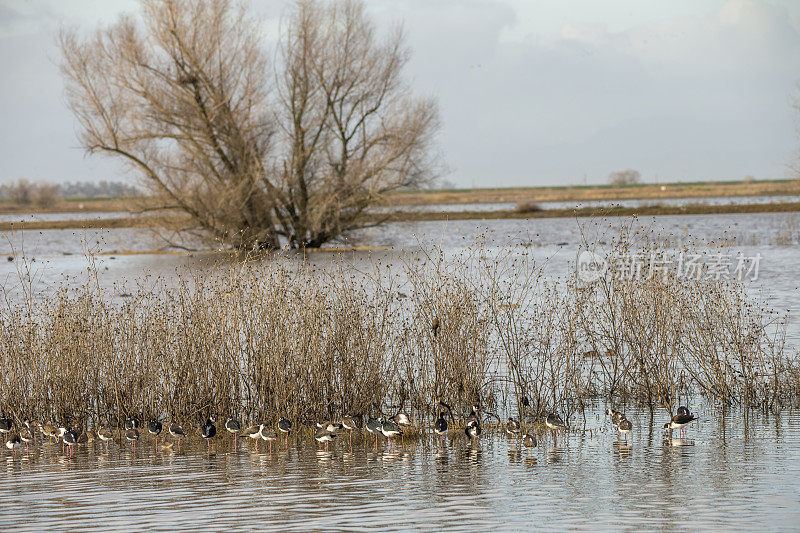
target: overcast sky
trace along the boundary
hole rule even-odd
[[[369,9],[381,24],[403,20],[415,55],[407,70],[417,91],[438,97],[444,122],[439,144],[451,172],[447,179],[462,186],[496,186],[601,183],[611,171],[631,167],[639,170],[646,181],[788,177],[798,154],[800,116],[792,107],[800,77],[800,0],[618,0],[368,0]],[[126,179],[114,161],[85,155],[77,144],[72,116],[65,107],[53,36],[61,25],[92,29],[138,7],[134,0],[0,0],[0,181],[22,177],[50,181]],[[273,36],[286,1],[252,0],[253,10],[266,17],[265,32]]]

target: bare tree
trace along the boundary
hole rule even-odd
[[[608,179],[608,184],[615,186],[624,186],[636,184],[640,182],[641,176],[637,170],[631,169],[625,169],[627,170],[616,171],[609,174]]]
[[[123,158],[142,176],[151,193],[160,200],[159,208],[184,211],[186,223],[179,228],[237,248],[275,249],[284,243],[296,248],[317,246],[370,223],[365,210],[395,188],[416,185],[434,177],[430,146],[437,124],[435,103],[413,98],[399,76],[408,56],[401,31],[394,31],[386,40],[379,40],[361,2],[351,1],[333,4],[301,0],[294,6],[279,48],[277,65],[272,69],[256,23],[236,0],[141,0],[142,22],[126,17],[84,41],[74,32],[63,32],[60,37],[68,101],[80,124],[81,142],[90,153],[103,153]]]
[[[3,185],[0,189],[2,195],[19,205],[27,205],[32,203],[35,186],[26,179],[21,178],[12,183],[7,185]]]

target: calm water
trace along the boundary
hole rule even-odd
[[[592,437],[574,434],[555,443],[548,437],[532,452],[520,451],[500,435],[484,435],[475,449],[459,436],[440,453],[431,439],[423,439],[416,448],[390,454],[382,443],[378,451],[357,438],[352,452],[340,443],[329,453],[316,451],[313,440],[293,441],[287,451],[233,453],[226,435],[215,443],[214,453],[207,455],[202,442],[187,442],[180,454],[155,452],[151,443],[139,446],[135,455],[119,445],[106,454],[99,448],[77,450],[73,459],[63,457],[60,446],[44,445],[28,457],[15,457],[0,447],[0,461],[5,463],[0,501],[0,526],[34,530],[74,527],[164,529],[204,529],[221,527],[321,530],[364,528],[485,530],[490,529],[659,529],[664,530],[739,529],[800,530],[800,413],[786,410],[778,419],[754,414],[745,426],[741,411],[724,415],[698,405],[699,422],[690,427],[687,442],[664,441],[661,429],[666,417],[662,411],[651,424],[647,413],[626,409],[635,426],[629,446],[620,445],[600,414],[590,414],[587,427],[607,429]],[[123,302],[127,291],[168,283],[183,271],[206,271],[228,259],[216,253],[180,253],[146,229],[54,230],[9,234],[0,243],[0,290],[13,299],[23,291],[20,279],[30,280],[37,295],[51,294],[60,284],[84,284],[89,264],[84,251],[94,252],[99,283]],[[420,244],[441,246],[446,254],[455,255],[480,240],[490,249],[513,249],[546,264],[547,277],[571,275],[581,242],[581,223],[601,247],[612,238],[623,220],[515,220],[397,223],[363,232],[348,242],[370,245],[373,250],[341,253],[314,252],[307,261],[324,266],[336,258],[361,270],[378,263],[398,269],[406,253],[417,251]],[[674,251],[688,242],[700,247],[722,245],[727,252],[763,256],[757,280],[747,282],[747,290],[789,316],[789,349],[800,347],[800,292],[797,273],[800,262],[800,218],[789,214],[655,217],[639,220],[639,229]],[[14,262],[1,257],[17,252]],[[27,262],[18,253],[24,247]]]
[[[372,440],[355,439],[352,450],[344,439],[327,452],[317,450],[311,439],[291,440],[288,452],[277,445],[271,454],[262,442],[259,454],[242,442],[234,454],[228,434],[217,438],[210,456],[202,442],[185,441],[180,454],[155,450],[152,441],[141,442],[134,455],[128,446],[113,446],[107,455],[100,446],[77,449],[73,458],[63,457],[60,445],[44,444],[27,456],[0,452],[4,467],[0,506],[0,525],[30,530],[80,527],[202,530],[213,529],[333,530],[358,528],[487,530],[544,528],[597,530],[646,529],[670,530],[737,529],[797,530],[800,525],[800,414],[786,411],[779,419],[752,415],[745,425],[740,412],[724,415],[699,408],[700,421],[691,426],[686,439],[667,439],[660,429],[663,413],[651,425],[647,413],[627,411],[635,426],[628,445],[619,441],[603,416],[591,413],[586,427],[604,430],[590,437],[575,433],[558,439],[540,433],[540,446],[527,452],[500,434],[482,436],[476,447],[456,433],[441,451],[431,437],[393,453],[388,451],[383,438],[376,453]]]

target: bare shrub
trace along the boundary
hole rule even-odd
[[[59,196],[59,186],[52,184],[40,184],[35,189],[33,195],[34,202],[38,207],[47,208],[52,207],[56,202]]]
[[[34,184],[23,178],[21,178],[10,184],[2,186],[2,194],[13,202],[19,205],[30,205],[33,200]]]
[[[631,169],[625,169],[627,170],[616,171],[609,174],[608,179],[608,183],[613,186],[628,186],[638,184],[641,179],[641,175],[637,170]]]
[[[62,32],[60,39],[68,104],[79,122],[81,143],[88,152],[123,159],[136,171],[161,208],[186,212],[188,222],[172,229],[192,233],[240,249],[277,249],[284,243],[293,248],[318,247],[350,231],[376,223],[367,217],[366,207],[382,201],[387,193],[402,187],[417,187],[436,177],[432,141],[438,127],[436,102],[413,96],[401,73],[410,55],[400,28],[380,38],[361,1],[330,2],[298,0],[283,27],[277,54],[264,48],[260,27],[237,0],[141,0],[141,22],[127,16],[84,41],[74,32]]]
[[[515,212],[520,213],[531,213],[543,211],[543,208],[537,202],[533,201],[519,202],[515,208]]]

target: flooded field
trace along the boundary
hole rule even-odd
[[[453,433],[442,450],[432,436],[390,453],[382,437],[376,452],[372,439],[356,435],[351,449],[344,438],[328,452],[318,450],[311,438],[289,440],[288,452],[280,442],[271,453],[263,442],[257,453],[250,443],[241,443],[234,453],[230,435],[217,435],[210,455],[198,437],[187,438],[180,453],[155,448],[152,441],[141,442],[134,454],[127,444],[115,443],[107,454],[100,446],[79,447],[71,459],[61,454],[61,445],[45,444],[18,458],[3,450],[0,524],[23,530],[97,528],[208,530],[213,529],[324,530],[363,528],[486,530],[574,529],[585,530],[748,530],[768,524],[769,530],[793,530],[800,521],[800,415],[794,410],[772,419],[753,414],[745,423],[741,412],[720,413],[698,406],[699,421],[689,428],[686,439],[671,438],[661,431],[662,412],[651,423],[647,412],[627,410],[635,428],[627,443],[619,441],[599,408],[588,416],[587,427],[601,431],[591,436],[580,433],[561,434],[556,445],[547,431],[539,430],[539,446],[528,450],[499,432],[484,434],[474,446],[460,433]]]
[[[16,455],[1,448],[0,524],[30,530],[74,527],[203,530],[218,528],[289,530],[327,530],[365,528],[487,530],[570,529],[749,530],[769,523],[769,529],[792,530],[800,523],[800,414],[794,404],[769,417],[760,411],[726,410],[696,398],[693,409],[700,420],[691,424],[684,439],[661,429],[669,415],[660,407],[652,418],[647,410],[630,406],[624,408],[634,427],[626,442],[619,440],[604,412],[606,405],[595,404],[587,410],[586,424],[574,414],[571,431],[555,439],[538,421],[527,421],[539,439],[538,447],[525,449],[498,430],[487,430],[473,445],[456,429],[442,450],[425,422],[425,436],[393,452],[382,437],[377,447],[367,434],[355,433],[352,448],[343,436],[327,451],[319,450],[309,433],[276,443],[273,450],[240,440],[237,452],[221,423],[210,454],[195,431],[198,422],[184,421],[188,431],[181,450],[163,449],[143,437],[135,452],[120,438],[105,452],[99,444],[78,447],[71,458],[56,444],[35,445],[28,456],[23,445]],[[130,291],[171,284],[182,272],[206,273],[232,259],[212,251],[190,252],[175,249],[148,230],[122,229],[101,231],[47,230],[15,234],[0,245],[0,270],[0,282],[8,299],[20,298],[30,286],[37,296],[50,295],[62,285],[85,284],[87,269],[96,269],[100,285],[124,303]],[[363,232],[351,241],[370,249],[308,253],[307,262],[323,268],[335,263],[361,273],[379,264],[399,273],[404,260],[424,246],[436,246],[452,257],[481,240],[488,249],[533,256],[550,279],[574,275],[574,261],[585,237],[599,248],[606,246],[624,220],[548,220],[401,223]],[[800,300],[795,265],[800,261],[798,224],[793,214],[677,216],[641,219],[636,227],[662,246],[677,251],[687,244],[762,257],[757,278],[746,281],[748,293],[788,315],[787,348],[795,353],[800,343],[800,327],[795,318]]]

